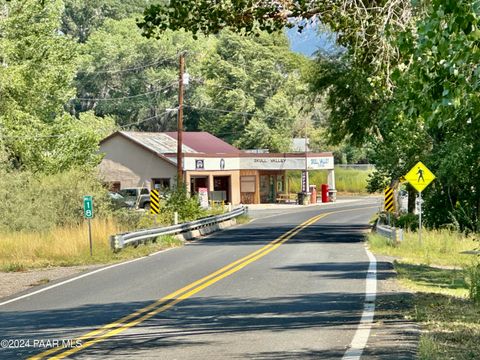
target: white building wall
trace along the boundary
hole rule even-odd
[[[131,141],[121,136],[115,136],[103,142],[100,146],[100,153],[105,154],[104,158],[99,166],[100,174],[105,182],[115,182],[119,181],[121,184],[121,188],[146,186],[149,187],[152,178],[169,178],[172,185],[176,177],[176,167],[154,154]]]

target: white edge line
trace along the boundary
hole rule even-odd
[[[164,249],[150,254],[142,257],[122,262],[108,266],[89,272],[83,274],[55,284],[50,286],[39,289],[39,290],[28,293],[0,303],[0,306],[6,305],[10,303],[18,301],[46,291],[69,283],[95,274],[106,270],[138,261],[145,259],[170,250],[175,248],[167,248],[169,249]]]
[[[69,279],[41,289],[10,299],[0,303],[0,307],[17,301],[26,298],[30,297],[35,295],[49,290],[69,283],[95,274],[106,270],[138,261],[142,260],[146,258],[151,257],[164,252],[174,249],[175,248],[167,248],[169,249],[164,249],[140,258],[134,259],[104,267]],[[280,215],[281,214],[276,214],[263,218],[254,219],[248,223],[250,223],[256,220],[263,219]],[[369,254],[368,249],[366,254]],[[286,213],[290,211],[286,211]]]
[[[342,360],[359,360],[367,344],[374,318],[375,308],[375,303],[377,288],[377,262],[375,257],[366,247],[365,250],[370,261],[366,279],[366,287],[364,308],[361,319],[349,348],[344,354]]]

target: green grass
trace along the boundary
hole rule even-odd
[[[414,306],[407,312],[406,316],[422,324],[423,329],[418,350],[418,358],[422,360],[471,360],[480,358],[480,343],[478,340],[480,337],[480,308],[467,299],[461,298],[435,293],[436,294],[422,292],[414,295]]]
[[[392,244],[385,238],[374,233],[370,234],[368,239],[370,248],[375,252],[381,254],[400,258],[405,262],[416,264],[430,264],[459,267],[470,266],[475,257],[468,254],[462,254],[462,252],[478,249],[479,245],[474,236],[470,236],[466,237],[459,233],[446,230],[422,230],[422,244],[420,244],[417,232],[404,232],[404,240],[397,244]]]
[[[236,220],[237,224],[245,224],[250,222],[252,218],[247,215],[244,214],[237,217],[236,216]]]
[[[335,168],[335,175],[336,189],[338,192],[355,193],[361,194],[366,193],[367,182],[368,176],[372,171],[338,168]],[[327,184],[327,171],[314,170],[316,171],[309,171],[309,183],[317,186],[317,191],[320,191],[321,184]],[[290,187],[289,191],[292,193],[296,193],[300,191],[301,177],[301,171],[288,171],[287,176],[290,180]]]
[[[419,265],[396,261],[394,264],[399,279],[404,285],[417,292],[424,292],[435,293],[460,297],[468,297],[468,284],[465,275],[465,271],[462,269],[448,269],[432,267],[427,265]]]
[[[395,245],[380,236],[373,234],[368,235],[369,247],[373,252],[397,257],[399,259],[393,263],[400,283],[415,292],[408,307],[397,306],[402,311],[404,316],[421,324],[422,330],[418,350],[418,358],[422,360],[467,360],[480,359],[480,306],[468,297],[472,284],[471,278],[476,276],[478,282],[478,274],[471,270],[478,262],[477,256],[460,254],[462,252],[478,248],[478,243],[473,236],[466,237],[460,234],[444,230],[442,231],[424,231],[423,241],[421,246],[416,233],[407,233],[404,242]]]

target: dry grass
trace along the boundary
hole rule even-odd
[[[108,239],[110,235],[124,231],[121,225],[111,219],[94,219],[92,225],[93,257],[90,253],[87,222],[77,226],[62,227],[39,233],[32,232],[0,233],[0,271],[19,271],[33,268],[108,263],[145,255],[167,247],[178,246],[182,243],[168,238],[136,248],[129,248],[117,254],[112,253]]]

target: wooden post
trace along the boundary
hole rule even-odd
[[[177,115],[177,188],[180,189],[183,185],[183,128],[183,102],[184,84],[183,80],[184,74],[184,53],[182,52],[179,58],[179,84],[178,103],[179,103]]]

